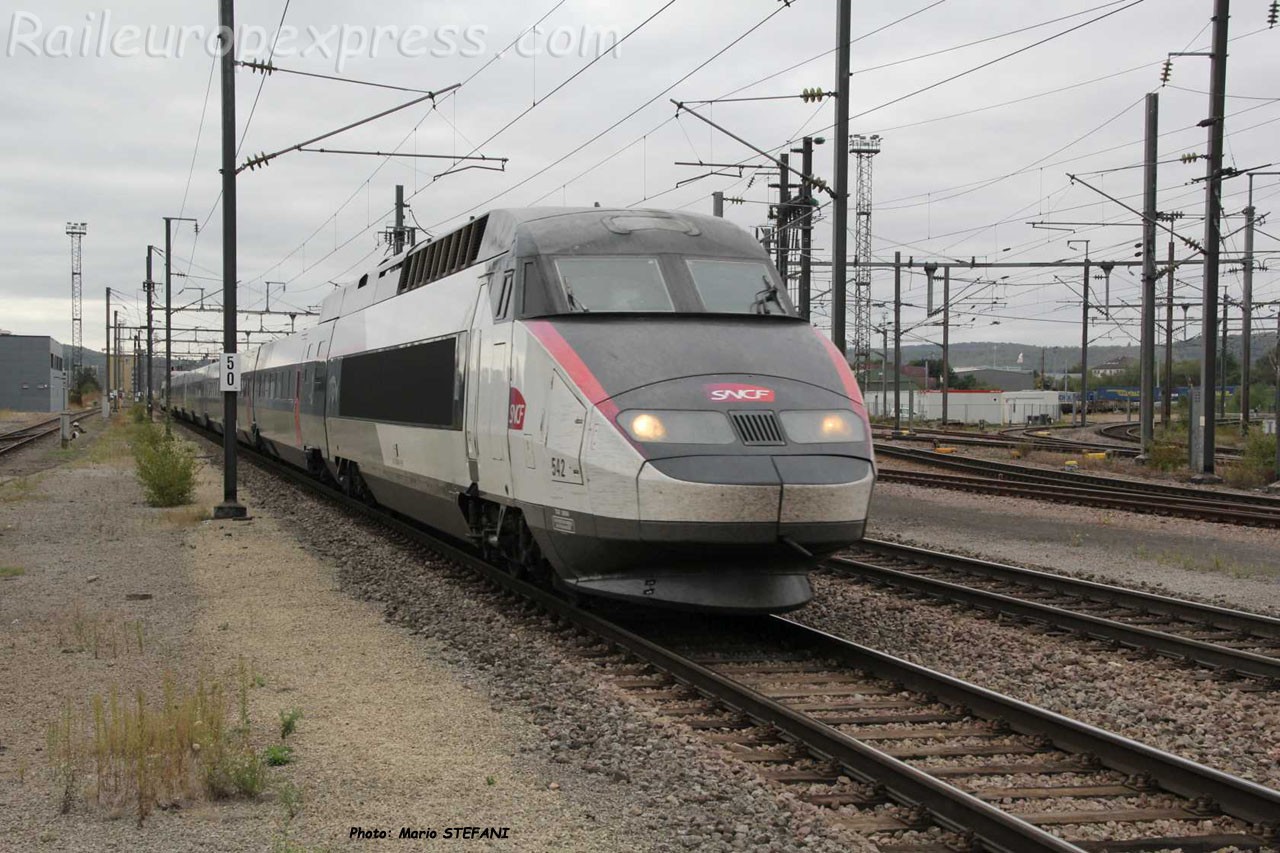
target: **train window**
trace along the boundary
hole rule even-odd
[[[690,259],[687,263],[696,288],[707,312],[714,313],[755,314],[787,314],[786,297],[774,287],[773,280],[766,265],[758,262]]]
[[[496,296],[494,303],[494,320],[501,320],[506,319],[509,313],[512,294],[514,287],[514,270],[509,270],[504,273],[501,285],[496,295],[491,293],[491,297]]]
[[[570,312],[674,312],[674,307],[664,281],[656,258],[617,256],[613,257],[568,257],[557,259],[556,265]]]
[[[459,374],[457,368],[458,338],[452,337],[389,350],[346,357],[341,360],[340,380],[337,405],[339,417],[458,429],[460,408],[454,404],[458,391]]]

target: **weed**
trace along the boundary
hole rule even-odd
[[[244,656],[239,656],[237,663],[237,676],[240,719],[241,727],[247,732],[249,727],[248,694],[250,681],[246,662]]]
[[[138,480],[143,487],[149,505],[159,507],[174,507],[191,503],[194,494],[199,465],[191,446],[165,433],[149,422],[134,425],[131,442],[136,464]]]
[[[18,567],[0,567],[0,580],[7,580],[16,578],[25,575],[25,569]]]
[[[106,657],[117,658],[128,652],[144,653],[146,649],[146,627],[143,619],[118,621],[116,617],[99,613],[87,613],[78,600],[58,627],[56,639],[63,652],[75,652],[92,651],[95,659]]]
[[[1276,436],[1266,435],[1256,430],[1248,434],[1240,459],[1224,468],[1223,476],[1229,486],[1244,489],[1255,488],[1265,485],[1271,481],[1275,473]]]
[[[160,702],[150,701],[141,689],[129,700],[114,690],[93,696],[84,715],[68,702],[55,722],[48,727],[48,755],[58,777],[63,811],[70,810],[81,791],[81,775],[91,780],[86,790],[96,804],[118,809],[128,804],[140,825],[157,804],[200,792],[216,799],[235,796],[257,797],[265,788],[266,772],[262,757],[250,745],[247,732],[226,726],[230,702],[220,683],[199,679],[194,687],[180,688],[169,675],[165,677]]]
[[[1165,472],[1177,470],[1187,464],[1187,452],[1185,447],[1170,443],[1153,443],[1148,455],[1147,465],[1152,468],[1157,468]]]
[[[290,764],[293,760],[293,749],[287,745],[281,744],[272,744],[264,750],[263,756],[267,764],[274,767]]]
[[[286,821],[294,819],[301,810],[303,801],[301,790],[293,782],[286,781],[280,785],[277,791],[277,799],[285,813]]]
[[[34,498],[38,484],[38,479],[33,477],[17,477],[0,485],[0,503],[19,503]]]
[[[487,775],[485,781],[487,786],[496,786],[496,778],[491,775]]]
[[[256,688],[263,688],[267,684],[265,677],[259,674],[255,674],[253,678],[253,686]]]
[[[303,715],[300,709],[295,707],[286,711],[284,710],[280,711],[280,736],[282,741],[286,740],[290,736],[295,732],[297,724]]]

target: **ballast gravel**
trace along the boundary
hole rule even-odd
[[[1247,681],[1217,680],[1203,670],[1166,661],[1129,657],[1111,646],[1037,632],[1020,623],[982,617],[959,605],[929,604],[842,578],[818,575],[814,579],[816,598],[793,616],[797,621],[859,643],[1267,786],[1280,788],[1280,699],[1274,691],[1258,690]]]
[[[747,765],[729,760],[686,729],[659,719],[657,713],[631,703],[609,687],[593,664],[572,654],[565,632],[549,619],[489,590],[464,569],[451,566],[417,544],[400,542],[384,528],[360,519],[246,464],[240,468],[240,478],[257,502],[308,549],[337,566],[340,583],[349,593],[379,603],[389,621],[439,644],[444,660],[463,681],[487,692],[493,708],[520,712],[542,730],[544,741],[529,748],[528,761],[545,765],[562,793],[626,821],[636,850],[675,851],[822,851],[875,850],[869,842],[823,823],[818,808],[797,800],[795,793],[771,787]]]

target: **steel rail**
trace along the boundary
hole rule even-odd
[[[1167,499],[1160,501],[1134,494],[1059,485],[1043,485],[1032,483],[1016,483],[988,478],[888,470],[881,468],[878,473],[878,481],[1015,497],[1059,503],[1067,503],[1151,514],[1198,518],[1203,520],[1263,527],[1280,527],[1280,515],[1253,507],[1242,509],[1222,508],[1214,505]]]
[[[1108,445],[1047,437],[1016,438],[1012,436],[967,434],[939,431],[920,431],[907,435],[882,434],[877,437],[881,440],[931,442],[944,442],[950,444],[969,446],[994,447],[1029,446],[1033,449],[1051,452],[1078,451],[1111,452],[1121,456],[1137,456],[1139,449],[1124,445]]]
[[[49,435],[59,432],[60,428],[61,415],[54,418],[12,430],[0,435],[0,456],[15,451]],[[97,409],[90,409],[69,414],[73,420],[93,413]]]
[[[1082,486],[1096,486],[1119,492],[1130,492],[1143,495],[1162,495],[1194,501],[1208,502],[1220,506],[1261,507],[1280,512],[1280,498],[1254,494],[1224,493],[1169,484],[1125,479],[1116,477],[1053,470],[991,460],[940,454],[935,451],[889,446],[877,446],[876,451],[879,455],[959,470],[993,473],[1023,481]]]
[[[937,551],[930,549],[868,538],[860,541],[857,548],[893,558],[912,560],[932,565],[1019,583],[1024,583],[1055,592],[1094,597],[1099,600],[1182,620],[1210,624],[1217,627],[1280,640],[1280,618],[1203,603],[1022,567]]]
[[[1003,853],[1081,853],[1087,849],[1064,840],[838,730],[603,617],[581,609],[542,588],[529,584],[484,561],[467,547],[324,486],[304,472],[245,447],[243,455],[253,463],[471,569],[499,587],[520,596],[569,623],[604,638],[710,698],[777,730],[816,753],[838,763],[851,778],[880,785],[903,804],[921,807],[942,827],[974,835],[983,849]],[[1105,766],[1133,774],[1147,774],[1171,792],[1194,798],[1209,796],[1227,814],[1258,825],[1280,814],[1280,793],[910,663],[777,616],[759,618],[761,632],[778,632],[860,669],[963,706],[981,716],[1006,722],[1014,731],[1047,736],[1058,746],[1094,756]],[[179,422],[208,439],[212,431]]]
[[[1217,669],[1270,680],[1280,684],[1280,658],[1232,648],[1143,625],[1135,625],[1071,609],[1070,605],[1051,605],[1021,598],[1015,594],[979,589],[957,581],[942,580],[908,571],[879,565],[863,559],[839,557],[827,560],[825,565],[840,573],[983,609],[1026,619],[1091,637]],[[1035,588],[1058,591],[1067,595],[1077,595],[1091,602],[1119,604],[1098,591],[1108,589],[1100,584],[1072,591],[1066,583]],[[1278,620],[1269,620],[1266,630],[1274,632]],[[1199,619],[1198,625],[1214,624]],[[1269,633],[1260,636],[1269,639],[1275,636]],[[1184,609],[1189,609],[1190,603],[1183,602]],[[1170,617],[1183,620],[1188,616]],[[869,550],[880,550],[873,545]],[[1015,571],[1012,567],[999,567]]]

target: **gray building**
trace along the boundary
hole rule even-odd
[[[63,346],[51,337],[14,335],[3,332],[0,336],[0,409],[31,412],[57,412],[65,409],[67,379],[65,371],[70,366],[63,363]]]
[[[1035,389],[1035,377],[1032,371],[1019,369],[974,367],[972,368],[955,368],[954,372],[960,377],[973,376],[979,389],[992,389],[1004,391],[1026,391]]]

